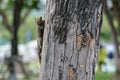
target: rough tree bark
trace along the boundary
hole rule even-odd
[[[103,0],[47,0],[46,12],[46,16],[44,36],[43,42],[42,55],[41,65],[40,74],[39,80],[93,80],[94,78],[94,71],[97,59],[98,51],[99,40],[100,30],[102,22],[102,16]]]

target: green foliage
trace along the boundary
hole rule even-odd
[[[12,9],[13,7],[13,0],[8,0],[8,2],[5,9],[6,11]]]
[[[39,9],[38,3],[39,5],[40,0],[24,0],[24,8],[33,7],[31,8]]]
[[[20,30],[19,28],[18,34],[19,42],[21,43],[25,43],[26,41],[26,33],[29,29],[32,33],[32,39],[36,39],[37,37],[37,27],[34,20],[34,17],[28,17],[25,23],[21,25]],[[21,33],[22,33],[22,34],[21,35]]]
[[[105,15],[103,15],[103,22],[101,30],[100,39],[102,41],[109,41],[110,43],[111,39],[111,36],[112,38],[110,28]]]
[[[28,16],[28,17],[25,23],[21,25],[21,26],[18,32],[18,37],[19,43],[25,43],[26,41],[26,33],[29,29],[32,33],[32,39],[36,39],[37,35],[37,27],[35,23],[34,18],[33,16]],[[3,24],[2,26],[0,22],[0,41],[4,41],[3,40],[8,42],[9,41],[11,40],[11,35],[7,29],[3,27]],[[12,19],[11,18],[13,17],[9,16],[10,23]]]
[[[0,25],[0,44],[3,44],[9,41],[11,37],[10,32],[9,34],[8,30],[3,27],[2,26],[0,22],[1,27]]]
[[[36,39],[36,28],[34,20],[34,17],[26,17],[27,16],[28,16],[30,12],[34,9],[40,9],[40,6],[37,5],[40,5],[40,0],[23,0],[23,6],[21,16],[21,18],[24,18],[25,16],[25,19],[23,19],[28,21],[23,21],[27,23],[22,24],[20,28],[20,32],[18,29],[18,38],[19,42],[23,42],[22,43],[26,42],[26,33],[29,29],[32,33],[32,39]],[[13,22],[13,15],[12,17],[13,11],[13,5],[15,0],[10,0],[4,1],[6,0],[0,0],[0,9],[5,15],[6,13],[6,15],[8,18],[9,23],[12,28],[13,26],[12,27]],[[4,27],[4,24],[3,26],[1,20],[0,23],[0,39],[7,41],[12,41],[10,40],[11,38],[11,33],[7,32],[9,31]]]
[[[39,9],[38,3],[39,5],[40,1],[41,0],[23,0],[23,9],[26,9],[30,7],[30,8],[35,9]],[[6,11],[14,9],[13,8],[14,0],[9,0],[6,2],[3,1],[5,0],[0,0],[0,5],[5,4],[4,7],[6,4],[6,7],[2,10]]]

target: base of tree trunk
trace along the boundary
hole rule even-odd
[[[116,72],[115,76],[115,80],[120,80],[120,71],[118,72]]]
[[[109,80],[120,80],[120,72],[116,72],[115,75]]]
[[[116,70],[115,75],[113,80],[120,80],[120,58],[118,58],[120,57],[116,58]]]

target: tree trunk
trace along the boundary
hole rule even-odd
[[[120,8],[120,4],[119,6],[120,2],[119,0],[112,0],[113,4],[114,12],[114,14],[118,23],[118,35],[116,36],[120,36],[120,10],[119,12]],[[119,51],[118,54],[119,56],[117,56],[116,61],[116,68],[115,79],[113,80],[120,80],[120,58],[119,44],[118,37],[116,38],[117,40],[117,45],[118,45],[116,49],[117,50]],[[117,31],[116,30],[116,32],[117,32]],[[114,36],[115,36],[115,35],[114,34]]]
[[[120,34],[120,10],[119,12],[120,8],[120,1],[118,0],[112,0],[114,12],[113,12],[118,24],[118,31],[117,29],[119,36]]]
[[[21,15],[21,12],[23,4],[23,0],[15,0],[14,5],[14,10],[13,17],[13,21],[12,34],[12,41],[11,39],[12,51],[11,49],[12,53],[11,51],[12,55],[18,55],[18,51],[17,47],[18,41],[17,34],[20,24],[21,17],[20,19]]]
[[[17,36],[17,32],[13,32],[15,33],[12,33],[12,37],[13,35],[11,42],[11,50],[12,48],[11,53],[12,53],[11,56],[17,56],[18,54],[18,47],[17,49],[18,41]]]
[[[42,56],[40,74],[39,80],[93,80],[94,78],[94,71],[97,59],[98,51],[99,39],[100,31],[102,20],[102,10],[103,4],[102,0],[56,0],[47,0],[47,4],[46,9],[47,7],[46,14],[46,21],[44,35],[43,43]]]
[[[17,35],[18,29],[20,25],[20,20],[21,12],[23,4],[23,0],[15,0],[14,3],[14,7],[13,20],[13,27],[11,27],[12,29],[12,33],[11,31],[12,36],[11,43],[11,58],[12,58],[11,62],[11,66],[10,66],[12,70],[10,70],[10,75],[8,76],[10,76],[9,80],[16,80],[15,71],[16,73],[15,68],[15,63],[17,59],[18,55],[18,47],[17,49],[18,44],[18,40]]]
[[[106,1],[105,3],[105,8],[104,8],[106,16],[107,16],[108,22],[109,23],[112,34],[113,40],[115,47],[116,51],[115,54],[115,58],[116,70],[115,77],[114,75],[113,80],[120,80],[120,60],[119,47],[119,42],[117,38],[118,38],[117,29],[116,31],[115,26],[113,21],[113,17],[110,13],[110,11],[107,6]]]

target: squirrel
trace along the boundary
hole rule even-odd
[[[41,55],[42,49],[43,37],[45,24],[45,20],[42,19],[42,17],[36,19],[35,17],[35,21],[38,27],[37,28],[38,40],[37,38],[38,50],[39,61],[41,64]]]

